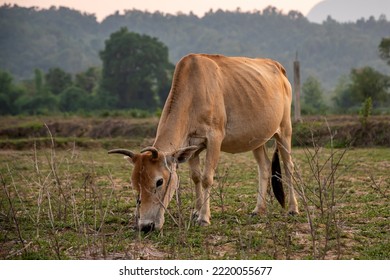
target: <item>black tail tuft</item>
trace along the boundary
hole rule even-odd
[[[285,196],[283,188],[282,180],[282,176],[280,162],[279,160],[278,149],[275,149],[275,150],[272,161],[272,173],[271,182],[273,191],[276,198],[282,207],[285,208]]]

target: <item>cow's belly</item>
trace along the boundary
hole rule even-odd
[[[253,90],[243,91],[238,94],[230,93],[229,98],[225,98],[226,121],[225,128],[225,136],[221,146],[221,150],[230,153],[237,153],[251,151],[263,145],[280,129],[280,125],[282,121],[285,109],[284,105],[287,101],[283,99],[283,94],[275,90],[268,92],[260,93]]]
[[[232,153],[240,153],[250,151],[255,149],[263,145],[278,131],[280,122],[277,121],[273,122],[268,122],[266,126],[262,120],[254,120],[255,117],[252,117],[252,120],[240,121],[232,122],[227,125],[224,139],[221,146],[221,150],[225,152]]]

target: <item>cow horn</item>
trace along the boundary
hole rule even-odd
[[[144,148],[142,151],[141,149],[141,153],[143,153],[149,151],[152,153],[152,157],[153,159],[157,159],[158,157],[158,150],[154,147],[148,147]]]
[[[122,154],[128,156],[131,158],[133,158],[135,154],[132,151],[124,149],[115,149],[108,151],[108,154],[115,154],[113,153]]]

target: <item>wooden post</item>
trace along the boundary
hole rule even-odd
[[[295,97],[294,110],[294,119],[296,122],[301,120],[300,92],[300,64],[298,60],[298,53],[296,53],[296,58],[293,64],[294,70],[294,93]]]

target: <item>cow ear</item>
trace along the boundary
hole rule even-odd
[[[183,163],[189,160],[199,149],[199,147],[197,146],[188,146],[190,147],[183,148],[176,151],[172,154],[172,156],[176,161],[178,163]]]

